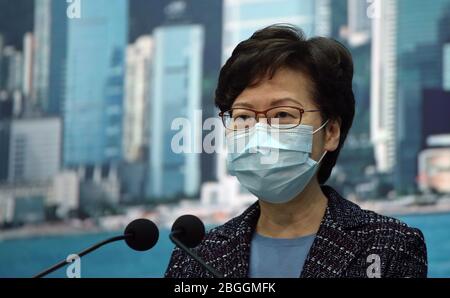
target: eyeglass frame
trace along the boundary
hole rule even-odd
[[[300,113],[299,123],[293,127],[285,128],[278,127],[278,129],[292,129],[297,127],[301,125],[301,121],[303,118],[303,114],[307,112],[320,112],[320,109],[306,110],[305,109],[294,106],[290,106],[286,105],[287,106],[280,106],[272,107],[268,109],[259,111],[254,109],[242,107],[243,108],[237,107],[239,108],[232,108],[228,110],[219,113],[220,118],[221,116],[223,126],[228,130],[235,131],[239,129],[232,129],[227,127],[225,123],[225,119],[224,117],[225,113],[229,112],[236,109],[240,109],[250,111],[255,113],[255,120],[258,121],[259,119],[258,115],[260,114],[264,114],[265,118],[262,119],[267,119],[268,125],[272,127],[270,119],[267,115],[267,112],[274,109],[279,108],[292,108],[298,110]],[[247,129],[249,128],[244,128]]]

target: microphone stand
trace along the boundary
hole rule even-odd
[[[175,235],[178,233],[182,233],[182,231],[174,231],[169,234],[169,237],[171,241],[185,252],[195,260],[208,271],[216,278],[223,278],[223,275],[220,273],[215,269],[209,265],[207,264],[189,248],[182,243],[182,242],[177,239]]]
[[[133,234],[124,234],[126,235],[117,236],[107,239],[96,244],[88,248],[77,254],[80,258],[81,257],[101,247],[102,246],[112,242],[123,240],[125,239],[133,236]],[[70,263],[65,259],[49,268],[33,276],[33,278],[40,278],[45,276]]]

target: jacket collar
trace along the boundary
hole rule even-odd
[[[361,248],[361,246],[352,230],[366,223],[367,219],[364,215],[364,213],[358,206],[343,198],[333,189],[327,186],[322,186],[322,190],[328,199],[328,205],[321,223],[302,270],[301,277],[339,277],[358,253]],[[255,202],[244,213],[230,221],[217,230],[220,235],[228,239],[232,244],[243,248],[236,255],[237,261],[245,267],[238,271],[237,270],[234,277],[245,277],[248,275],[250,255],[250,245],[260,213],[259,203]]]

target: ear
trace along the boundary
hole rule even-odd
[[[329,152],[335,151],[338,147],[340,138],[340,132],[341,120],[339,119],[331,120],[330,118],[330,122],[326,125],[325,130],[325,135],[324,150],[328,151]]]

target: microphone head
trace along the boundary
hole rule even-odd
[[[197,217],[193,215],[183,215],[176,220],[173,225],[171,229],[172,233],[176,233],[176,238],[189,248],[193,248],[200,244],[203,239],[205,235],[205,228],[203,222]]]
[[[156,225],[151,221],[147,219],[136,219],[127,225],[124,234],[131,234],[131,236],[125,238],[125,241],[129,247],[135,250],[140,251],[144,251],[148,250],[154,246],[157,242],[159,237],[159,231]]]

